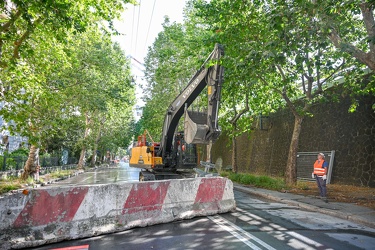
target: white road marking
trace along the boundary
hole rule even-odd
[[[92,176],[90,176],[78,182],[81,183],[85,183],[86,181],[87,180],[92,178]]]
[[[265,224],[264,226],[260,227],[260,231],[264,231],[267,232],[274,237],[279,240],[285,242],[290,246],[295,249],[313,249],[320,248],[330,250],[333,248],[327,248],[322,244],[298,233],[297,232],[289,231],[285,228],[277,224],[273,223],[268,220],[262,218],[249,212],[239,208],[237,208],[238,213],[232,213],[232,215],[239,218],[244,216],[250,218],[249,224],[254,224],[254,219],[259,222]],[[286,242],[286,235],[294,237]],[[247,221],[242,219],[245,223]]]
[[[276,249],[266,243],[253,235],[247,232],[233,223],[229,221],[218,215],[214,215],[216,216],[208,216],[208,218],[217,224],[237,238],[243,242],[251,248],[256,250],[260,250],[263,248],[260,248],[248,240],[250,240],[254,241],[265,248],[269,250],[276,250]]]
[[[310,245],[312,245],[317,248],[325,246],[311,239],[299,234],[295,232],[287,232],[287,234],[291,235],[293,237]]]

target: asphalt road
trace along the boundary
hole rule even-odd
[[[223,249],[344,249],[374,249],[375,243],[375,230],[353,223],[332,217],[311,212],[302,211],[297,208],[278,203],[274,203],[252,197],[247,194],[235,191],[238,208],[236,212],[193,219],[141,228],[137,228],[118,233],[94,237],[92,238],[73,241],[68,241],[34,249],[48,249],[87,245],[89,250],[102,249]]]
[[[112,249],[230,249],[341,249],[348,249],[352,250],[361,249],[375,249],[375,230],[358,224],[319,213],[319,211],[313,212],[304,211],[297,207],[261,199],[239,191],[234,191],[238,209],[235,212],[192,219],[142,228],[136,228],[122,232],[73,241],[67,241],[33,249],[54,249],[58,248],[69,249],[74,246],[86,246],[78,249]],[[133,170],[125,166],[120,166],[117,176],[112,168],[107,171],[97,171],[96,177],[89,173],[85,179],[86,173],[79,177],[83,181],[94,183],[102,180],[113,181],[124,181],[124,176],[133,176],[134,173],[123,173],[124,169]],[[133,177],[129,177],[127,181],[134,181]]]
[[[122,182],[138,182],[139,178],[139,173],[141,169],[129,167],[129,163],[121,162],[119,164],[111,166],[107,168],[98,168],[93,171],[89,171],[79,175],[73,178],[66,179],[58,182],[53,183],[53,186],[81,185],[102,184]]]

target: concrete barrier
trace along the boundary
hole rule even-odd
[[[233,191],[233,184],[229,179],[218,177],[212,178],[201,178],[134,183],[128,183],[67,187],[53,187],[32,189],[27,192],[21,192],[0,197],[0,245],[2,249],[31,247],[59,241],[93,236],[101,234],[115,232],[137,227],[169,222],[177,220],[228,212],[236,208]]]

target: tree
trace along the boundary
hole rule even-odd
[[[316,9],[317,15],[316,15],[320,20],[321,29],[334,45],[337,48],[344,52],[349,54],[373,70],[375,70],[375,32],[374,9],[374,1],[359,0],[342,3],[339,3],[335,1],[313,1],[312,8]]]
[[[266,88],[258,85],[255,77],[253,77],[247,57],[253,53],[252,48],[250,44],[256,33],[260,31],[262,25],[259,21],[262,17],[254,7],[249,9],[249,4],[245,1],[212,1],[208,3],[205,1],[191,1],[188,3],[186,25],[193,31],[197,31],[202,34],[203,41],[214,41],[222,44],[225,48],[225,57],[223,61],[225,68],[225,82],[223,86],[221,109],[220,123],[223,130],[232,140],[232,163],[233,171],[237,172],[237,153],[236,138],[243,133],[250,131],[254,120],[250,118],[262,112],[266,113],[277,105],[271,103],[278,102],[274,97],[273,93]]]
[[[327,82],[340,75],[345,65],[346,60],[337,54],[327,40],[319,36],[319,26],[314,15],[314,11],[309,3],[301,6],[292,2],[282,5],[277,2],[273,5],[270,5],[270,9],[266,13],[267,28],[272,31],[272,35],[266,37],[268,43],[264,48],[263,53],[266,53],[266,58],[262,61],[273,67],[274,71],[269,71],[267,80],[263,75],[258,74],[258,79],[265,85],[271,88],[283,98],[287,106],[293,114],[295,119],[294,128],[291,140],[285,174],[287,184],[295,184],[297,175],[296,163],[299,137],[301,131],[303,119],[309,114],[311,104],[316,102],[324,96]]]
[[[321,37],[328,37],[332,44],[337,48],[337,52],[343,57],[347,58],[347,68],[350,68],[345,76],[345,88],[352,97],[353,102],[351,111],[354,111],[357,105],[355,95],[374,95],[375,91],[375,81],[372,73],[375,69],[375,30],[374,9],[375,5],[374,1],[366,0],[355,0],[353,1],[340,2],[334,1],[312,1],[311,7],[314,11],[315,17],[319,26]],[[373,107],[375,110],[375,103]],[[370,72],[366,68],[372,71]]]
[[[16,0],[12,1],[5,1],[0,4],[0,71],[1,95],[6,105],[0,112],[6,121],[14,121],[14,125],[8,127],[12,131],[28,137],[31,147],[29,159],[26,165],[24,177],[28,176],[37,163],[37,152],[42,138],[48,138],[63,127],[56,123],[58,118],[61,122],[61,117],[76,111],[76,106],[70,109],[65,106],[69,99],[63,98],[63,91],[66,87],[60,73],[75,64],[70,57],[72,52],[63,47],[70,42],[71,34],[81,33],[94,26],[99,27],[106,33],[113,32],[112,21],[119,16],[124,9],[124,4],[133,1],[119,0],[96,2],[86,0],[78,2],[69,1],[43,1],[37,0],[23,1]]]
[[[133,129],[132,127],[134,123],[133,119],[132,106],[123,105],[119,106],[116,106],[109,102],[108,109],[102,118],[106,117],[105,119],[99,120],[99,126],[93,134],[96,136],[92,146],[93,150],[93,155],[91,165],[95,165],[95,160],[96,152],[105,152],[108,150],[114,154],[118,154],[120,148],[125,149],[129,146],[132,138],[133,133]]]
[[[271,110],[279,107],[288,106],[295,118],[295,123],[290,145],[285,175],[287,183],[292,184],[296,182],[296,157],[298,146],[298,141],[303,119],[309,112],[311,104],[321,99],[325,92],[325,86],[329,79],[333,79],[343,72],[343,65],[348,61],[335,52],[327,37],[320,36],[320,27],[311,2],[305,1],[300,2],[290,1],[270,1],[266,2],[234,1],[218,0],[207,3],[207,1],[193,1],[195,7],[200,10],[195,12],[201,20],[206,20],[205,27],[219,31],[219,38],[225,46],[233,48],[226,50],[232,62],[228,62],[227,66],[241,79],[252,82],[252,90],[254,94],[250,95],[251,101],[257,103],[259,107],[254,107],[253,112],[260,112],[264,109]],[[266,100],[264,93],[271,94]],[[240,87],[233,87],[240,91]]]
[[[6,73],[2,75],[3,90],[2,95],[4,102],[4,106],[0,111],[0,115],[2,115],[6,121],[11,121],[12,125],[8,127],[11,133],[18,133],[23,136],[28,137],[31,145],[29,159],[25,166],[24,179],[28,176],[38,164],[37,158],[41,138],[47,138],[63,127],[56,123],[56,119],[62,115],[64,108],[64,103],[56,88],[58,83],[50,79],[58,70],[64,67],[67,58],[62,45],[57,43],[51,47],[49,42],[41,42],[36,45],[35,41],[39,39],[42,33],[34,32],[29,42],[31,46],[35,46],[34,57],[30,58],[27,62],[21,63],[16,67],[8,67]]]
[[[130,69],[128,60],[120,48],[118,44],[112,44],[109,38],[94,30],[91,32],[87,32],[80,35],[70,44],[72,53],[75,53],[75,60],[72,62],[74,66],[65,72],[63,76],[64,84],[71,87],[66,88],[65,94],[67,99],[70,99],[69,106],[74,110],[85,120],[85,130],[80,145],[81,151],[80,160],[78,165],[82,168],[84,166],[86,150],[90,145],[97,144],[105,131],[110,132],[105,129],[108,123],[116,113],[110,112],[119,109],[125,110],[128,115],[119,121],[128,124],[130,115],[132,114],[130,107],[134,104],[134,90],[133,86],[130,82]]]
[[[174,23],[171,24],[167,18],[163,24],[163,31],[159,33],[154,43],[149,49],[148,53],[145,59],[145,79],[148,83],[144,87],[144,92],[145,96],[144,100],[146,104],[143,110],[143,114],[139,123],[142,124],[141,133],[144,129],[148,130],[153,138],[159,138],[162,133],[162,127],[166,111],[169,105],[186,86],[194,73],[201,65],[209,52],[205,53],[205,57],[203,58],[201,50],[195,51],[189,46],[189,42],[183,25]]]
[[[112,24],[113,20],[119,18],[125,7],[126,2],[135,4],[135,1],[131,0],[90,1],[90,0],[75,1],[69,0],[30,0],[26,1],[20,0],[7,0],[0,3],[0,52],[0,70],[10,66],[10,64],[15,63],[20,59],[28,58],[32,53],[35,48],[28,43],[32,34],[38,31],[42,31],[46,35],[44,39],[56,38],[61,41],[64,41],[64,37],[69,31],[82,32],[94,23],[104,21],[108,22],[109,28],[113,28]]]
[[[237,161],[237,138],[238,134],[243,132],[244,131],[239,129],[240,125],[240,119],[244,117],[250,110],[249,101],[249,95],[247,90],[245,90],[245,99],[242,103],[242,105],[238,105],[239,98],[243,97],[242,96],[230,95],[226,95],[232,97],[225,100],[228,102],[223,105],[229,107],[225,110],[231,110],[229,120],[229,124],[227,121],[227,125],[229,125],[231,130],[228,134],[232,137],[232,166],[233,172],[237,173],[238,168]],[[246,89],[247,84],[243,85]],[[234,93],[238,93],[237,91]],[[237,109],[242,108],[239,110]]]
[[[0,111],[6,120],[13,120],[16,125],[10,129],[28,137],[31,147],[29,160],[25,166],[24,179],[31,173],[37,164],[38,149],[45,139],[62,134],[71,129],[70,123],[72,119],[76,120],[85,117],[80,126],[85,129],[84,138],[81,142],[81,149],[85,154],[89,132],[97,126],[89,121],[96,121],[96,116],[107,111],[108,103],[122,108],[131,114],[129,110],[133,103],[134,97],[134,90],[130,82],[130,73],[129,64],[118,44],[112,44],[108,36],[103,35],[98,29],[94,28],[84,33],[67,35],[68,43],[62,44],[56,41],[55,46],[50,47],[50,43],[40,43],[35,50],[35,59],[28,59],[29,64],[22,68],[17,66],[16,70],[23,70],[17,77],[2,78],[12,86],[12,91],[5,92],[6,106]],[[127,123],[125,118],[122,122]]]

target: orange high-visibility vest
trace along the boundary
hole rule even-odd
[[[314,171],[313,173],[319,176],[321,176],[326,175],[327,169],[328,168],[323,168],[324,160],[318,161],[320,160],[316,160],[316,162],[314,164]]]

